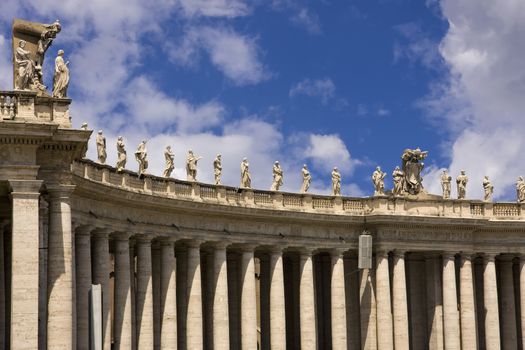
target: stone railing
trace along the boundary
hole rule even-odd
[[[115,168],[107,165],[102,165],[89,160],[84,160],[74,163],[73,170],[76,176],[111,187],[122,189],[133,192],[190,201],[233,206],[278,210],[312,212],[331,214],[359,215],[372,214],[380,214],[422,216],[442,216],[474,218],[517,220],[525,220],[525,204],[513,203],[488,203],[477,200],[461,200],[449,199],[445,200],[437,196],[430,195],[425,198],[414,199],[382,196],[359,198],[267,191],[252,189],[244,189],[220,185],[215,185],[164,178],[150,175],[139,178],[137,174],[128,170],[118,173]]]
[[[18,103],[15,93],[11,92],[0,91],[0,120],[10,120],[14,119],[17,114],[17,103]]]

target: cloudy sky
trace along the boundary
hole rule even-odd
[[[108,163],[116,161],[115,137],[123,135],[131,155],[142,138],[149,139],[150,173],[162,174],[164,146],[172,145],[176,154],[176,176],[183,179],[185,154],[189,148],[204,158],[199,162],[199,181],[212,182],[212,161],[217,152],[223,155],[224,183],[239,186],[239,163],[245,155],[250,161],[254,186],[265,190],[271,186],[271,164],[278,159],[285,170],[283,191],[297,191],[300,187],[302,163],[308,164],[313,175],[313,192],[328,193],[331,167],[338,166],[343,176],[343,195],[367,196],[373,193],[370,176],[377,164],[389,173],[387,187],[391,187],[391,174],[405,148],[419,147],[430,152],[426,162],[425,186],[432,194],[441,192],[437,177],[441,168],[448,168],[454,177],[464,168],[470,177],[467,197],[482,198],[482,175],[490,175],[498,200],[514,200],[516,176],[525,174],[525,123],[522,116],[525,110],[525,4],[524,0],[189,0],[94,0],[2,0],[0,7],[0,90],[12,89],[11,46],[10,28],[13,17],[49,23],[59,18],[63,29],[48,52],[45,69],[47,86],[51,85],[52,65],[57,49],[64,49],[71,71],[72,118],[76,128],[86,121],[93,130],[103,129],[108,139]],[[88,156],[96,160],[93,138]],[[129,159],[129,169],[138,169],[134,159]]]

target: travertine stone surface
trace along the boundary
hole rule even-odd
[[[393,349],[393,327],[390,290],[390,283],[388,257],[388,251],[379,251],[376,254],[377,269],[376,267],[376,287],[377,309],[377,331],[380,335],[378,338],[378,350],[389,350]]]
[[[240,279],[241,289],[241,343],[242,349],[253,349],[257,347],[257,308],[255,279],[254,260],[253,246],[249,246],[247,247],[243,247],[240,262],[240,271],[241,275]]]
[[[403,251],[394,251],[393,286],[392,297],[393,295],[393,314],[394,336],[394,341],[395,349],[409,349],[408,314],[407,294],[406,289],[405,254]]]
[[[501,318],[501,330],[502,348],[506,350],[517,350],[517,329],[514,290],[512,263],[513,255],[505,255],[500,257],[499,261],[500,289],[501,308],[500,312]]]
[[[188,302],[187,307],[186,330],[186,339],[187,349],[194,349],[198,350],[203,349],[203,329],[202,306],[201,272],[200,263],[200,242],[192,242],[188,245],[187,252],[187,298]]]
[[[81,226],[75,230],[75,268],[76,290],[76,315],[77,337],[77,349],[82,349],[89,350],[89,294],[91,287],[92,272],[91,269],[91,253],[90,234],[93,229],[93,226]]]
[[[161,341],[160,348],[163,350],[177,350],[177,316],[176,293],[176,259],[174,253],[174,244],[170,241],[164,241],[161,244],[161,307],[162,314],[161,333]]]
[[[92,244],[92,255],[94,263],[92,270],[92,278],[93,284],[100,284],[102,288],[102,325],[103,347],[104,350],[111,350],[111,329],[110,306],[110,288],[109,284],[110,270],[110,266],[109,244],[108,240],[109,230],[98,230],[93,233]]]
[[[521,346],[523,350],[525,347],[525,333],[525,256],[520,254],[519,259],[519,276],[520,280],[519,284],[520,288],[520,296],[519,296],[521,316],[521,328],[522,338],[522,342]]]
[[[152,260],[151,243],[148,239],[140,237],[136,241],[135,249],[137,254],[136,291],[135,302],[136,333],[138,349],[152,349],[154,344],[153,333],[153,327],[154,323],[153,314],[153,302],[152,279]]]
[[[360,322],[361,344],[361,350],[377,350],[377,333],[376,312],[377,308],[376,303],[375,272],[374,270],[364,269],[360,271],[360,292],[359,296],[360,304]]]
[[[428,321],[429,345],[429,350],[440,350],[444,349],[443,318],[442,286],[441,279],[441,264],[439,256],[435,254],[431,254],[425,258],[427,289],[427,304],[429,317]]]
[[[38,241],[34,237],[38,237],[39,223],[39,192],[43,181],[35,180],[13,180],[8,182],[11,188],[12,219],[12,267],[11,296],[11,336],[10,341],[11,349],[22,349],[33,350],[38,348],[38,270],[34,266],[38,266],[39,256]]]
[[[48,310],[47,345],[49,350],[75,348],[76,338],[74,323],[75,311],[74,304],[74,281],[73,274],[74,264],[72,252],[74,244],[71,226],[71,217],[70,196],[75,186],[71,185],[48,186],[47,189],[50,195],[49,200],[49,219],[48,276]]]
[[[455,258],[453,253],[446,252],[442,255],[443,263],[443,306],[444,328],[445,335],[444,340],[445,346],[445,350],[459,349],[461,345],[460,337],[459,316],[457,304],[455,265]]]
[[[301,349],[317,349],[317,331],[316,318],[315,301],[314,286],[312,254],[311,251],[301,251],[300,255],[299,264],[300,283],[299,284],[299,299],[300,306],[299,310],[300,316],[300,335]]]
[[[485,344],[487,350],[500,350],[500,333],[499,324],[498,297],[495,262],[495,255],[491,253],[483,254],[483,262],[484,266],[483,279],[484,281],[483,286],[484,304],[486,312],[485,317]]]
[[[230,350],[229,327],[228,294],[226,248],[226,244],[219,244],[214,247],[213,256],[213,281],[215,284],[213,299],[213,343],[214,349],[221,350]]]
[[[335,350],[347,350],[347,341],[346,326],[347,328],[346,315],[345,286],[344,284],[345,275],[342,252],[340,251],[333,251],[331,254],[332,273],[331,280],[331,301],[332,349]]]
[[[472,257],[469,253],[461,254],[460,273],[460,303],[461,345],[461,349],[466,350],[475,350],[478,348],[477,333],[477,325],[475,305],[475,288],[473,276]]]
[[[114,338],[114,345],[116,349],[131,349],[132,345],[132,302],[130,278],[130,247],[127,235],[121,234],[115,237],[115,269],[114,308],[115,312],[114,317],[114,326],[113,330]]]
[[[285,302],[285,298],[282,251],[279,249],[275,249],[270,252],[269,266],[270,276],[270,339],[271,349],[280,350],[286,349],[286,335]]]

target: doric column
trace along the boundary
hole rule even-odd
[[[388,256],[388,251],[383,250],[376,252],[376,260],[377,264],[376,273],[376,287],[377,309],[377,331],[380,336],[378,336],[378,350],[392,350],[394,345],[393,342],[393,327],[391,303],[390,285]]]
[[[114,290],[114,326],[113,330],[114,338],[114,345],[115,349],[131,349],[133,333],[132,326],[132,307],[131,288],[130,247],[129,236],[126,234],[116,234],[114,240],[115,251],[114,254],[115,259]]]
[[[345,287],[345,277],[343,257],[343,251],[337,250],[333,250],[331,254],[332,275],[331,276],[331,315],[332,337],[332,350],[347,350],[347,333]]]
[[[8,220],[0,222],[0,349],[4,349],[7,348],[6,343],[9,342],[5,340],[6,332],[6,322],[7,324],[6,313],[7,308],[6,301],[6,293],[5,272],[6,268],[4,250],[4,230],[8,223]]]
[[[161,310],[162,314],[161,333],[161,348],[166,350],[177,349],[177,316],[176,293],[176,261],[174,253],[174,242],[166,240],[161,242]]]
[[[153,333],[153,325],[154,321],[153,316],[152,266],[151,246],[151,242],[149,238],[144,236],[140,236],[135,239],[136,244],[135,246],[137,257],[136,297],[135,301],[136,323],[136,331],[137,345],[138,349],[153,349],[154,338]]]
[[[270,295],[269,299],[270,319],[270,349],[281,350],[286,349],[286,330],[285,307],[284,277],[283,268],[282,250],[277,248],[270,250],[269,257],[269,265]]]
[[[444,348],[443,319],[442,294],[441,273],[442,265],[439,256],[435,254],[430,254],[425,257],[426,276],[427,296],[427,304],[429,317],[427,327],[429,335],[429,350],[441,350]]]
[[[38,284],[39,248],[37,239],[39,232],[39,191],[43,181],[29,180],[10,180],[12,209],[11,218],[12,236],[11,259],[11,312],[10,339],[11,349],[38,349],[38,309],[39,291]]]
[[[360,273],[359,298],[360,302],[360,324],[361,346],[361,350],[377,350],[377,342],[376,311],[377,313],[376,302],[375,273],[373,269],[363,269]]]
[[[461,349],[466,350],[478,350],[477,329],[475,295],[475,288],[473,276],[472,259],[471,254],[461,254],[460,273],[460,303],[461,345]]]
[[[393,314],[394,336],[394,341],[395,349],[409,349],[408,313],[408,309],[406,287],[406,279],[404,257],[405,253],[401,251],[394,251],[393,284]]]
[[[520,298],[521,326],[521,330],[522,338],[521,336],[522,345],[522,349],[525,349],[525,255],[521,254],[519,257],[519,274]]]
[[[512,262],[513,256],[509,255],[502,255],[499,260],[500,282],[501,317],[502,345],[503,349],[507,350],[517,349],[517,328],[515,306],[513,272],[513,264]]]
[[[74,327],[74,288],[73,269],[74,263],[72,254],[74,242],[71,227],[71,219],[70,196],[74,188],[74,185],[48,185],[47,189],[49,193],[49,212],[48,275],[48,306],[47,329],[47,346],[49,350],[58,349],[69,349],[76,348],[76,337]]]
[[[483,286],[484,304],[486,312],[485,319],[485,342],[487,350],[500,350],[500,330],[498,306],[498,296],[494,253],[485,253],[483,257],[484,270],[483,275]]]
[[[300,329],[301,349],[317,349],[317,343],[316,316],[313,269],[312,251],[308,250],[304,250],[300,252],[299,267],[300,284],[299,288],[300,316]]]
[[[77,349],[84,349],[89,350],[90,343],[89,334],[89,295],[92,282],[91,263],[91,253],[90,234],[94,227],[88,225],[84,225],[75,229],[75,257],[76,301],[77,339]]]
[[[227,268],[227,262],[226,247],[228,243],[216,243],[213,248],[213,293],[213,348],[219,350],[230,350],[229,331],[228,293]]]
[[[96,229],[92,234],[92,284],[101,284],[102,294],[102,326],[103,348],[105,350],[111,350],[111,333],[110,310],[110,289],[109,285],[110,273],[110,265],[109,242],[108,240],[109,230],[101,229]]]
[[[256,349],[257,345],[257,306],[256,291],[253,246],[246,246],[242,248],[240,264],[241,276],[240,282],[241,286],[241,339],[242,349]]]
[[[444,328],[444,338],[445,350],[449,350],[460,349],[460,338],[459,317],[457,305],[456,283],[455,266],[455,260],[454,253],[446,252],[442,254],[443,264],[443,306]]]
[[[200,260],[200,242],[189,242],[187,249],[187,300],[188,300],[186,326],[187,349],[192,349],[199,350],[203,349],[203,324],[202,301],[201,275]]]

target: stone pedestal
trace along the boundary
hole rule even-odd
[[[13,180],[8,182],[11,188],[12,218],[12,256],[11,271],[12,275],[11,286],[11,318],[10,343],[11,349],[21,349],[33,350],[38,348],[38,302],[39,298],[38,279],[39,248],[37,239],[39,232],[39,192],[43,181],[35,180]]]

